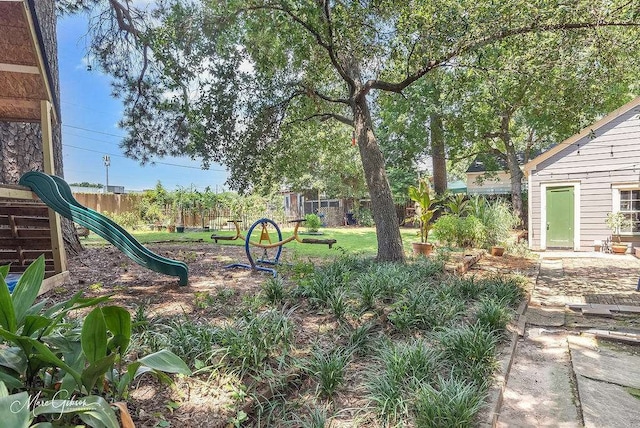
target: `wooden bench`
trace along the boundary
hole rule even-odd
[[[334,244],[338,241],[334,239],[323,239],[307,238],[303,238],[301,242],[303,243],[310,244],[324,244],[328,245],[331,250],[333,244]]]
[[[228,241],[239,239],[240,237],[239,223],[243,222],[240,220],[228,220],[227,223],[232,224],[234,224],[236,231],[236,235],[232,236],[228,236],[212,234],[211,239],[216,243],[218,243],[218,240],[230,240]]]

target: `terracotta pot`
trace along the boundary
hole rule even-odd
[[[170,225],[168,226],[167,227],[167,231],[171,233],[175,232],[175,226],[171,225]]]
[[[627,245],[625,244],[619,244],[613,243],[611,246],[612,252],[615,254],[625,254],[627,250]]]
[[[429,243],[415,242],[413,244],[412,242],[413,251],[415,255],[423,255],[428,256],[433,250],[433,244]]]
[[[491,246],[491,251],[490,251],[492,256],[503,256],[505,249],[504,247],[497,246],[493,246],[492,248]]]

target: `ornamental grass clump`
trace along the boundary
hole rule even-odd
[[[445,328],[437,333],[438,339],[445,358],[450,362],[450,371],[452,376],[472,383],[483,389],[489,386],[491,376],[497,367],[497,362],[495,354],[498,338],[496,334],[487,330],[479,323],[457,327],[451,327]]]
[[[525,295],[524,287],[526,283],[526,279],[519,275],[494,275],[489,278],[482,280],[483,284],[482,288],[483,288],[481,295],[485,297],[501,301],[506,305],[513,308],[521,302]]]
[[[475,417],[481,409],[485,395],[476,385],[460,379],[439,377],[434,386],[427,384],[418,392],[415,407],[415,414],[416,426],[421,427],[456,428],[471,427]]]
[[[314,349],[306,366],[306,371],[317,381],[316,392],[322,398],[331,399],[344,382],[344,378],[347,366],[351,359],[351,354],[348,350],[338,347],[329,351],[318,349]]]
[[[366,388],[373,407],[380,416],[390,426],[409,416],[414,406],[416,392],[436,378],[442,367],[442,353],[422,339],[417,339],[407,342],[383,342],[377,357],[375,366],[367,374]]]
[[[476,316],[478,323],[489,331],[501,336],[503,335],[506,330],[507,325],[513,317],[513,310],[508,307],[502,300],[488,298],[484,298],[480,302],[476,312]]]

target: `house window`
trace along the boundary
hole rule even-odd
[[[631,233],[636,234],[640,233],[640,190],[620,190],[620,210],[625,216],[625,217],[631,221],[631,226],[625,229],[621,230],[621,232],[629,234]]]

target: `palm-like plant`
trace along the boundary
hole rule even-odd
[[[430,186],[426,179],[421,178],[417,187],[413,186],[409,186],[408,192],[411,200],[417,204],[416,217],[420,224],[421,238],[421,242],[427,242],[429,233],[432,227],[432,220],[437,209],[437,199],[432,196]]]

